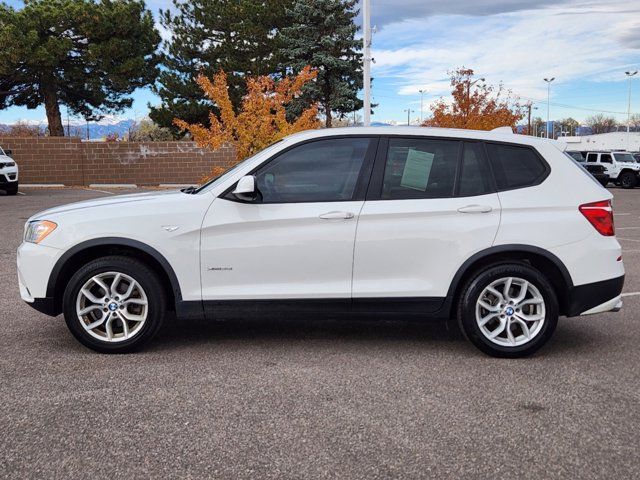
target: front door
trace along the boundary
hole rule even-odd
[[[395,310],[400,308],[408,312],[414,307],[421,313],[431,313],[438,310],[443,302],[453,278],[462,260],[492,245],[499,226],[501,206],[490,173],[483,144],[447,139],[410,138],[392,138],[381,142],[369,194],[359,218],[354,263],[353,295],[355,307],[359,303],[379,310],[384,303],[371,299],[384,299]]]
[[[228,193],[215,200],[204,218],[201,237],[201,272],[203,301],[215,304],[227,300],[330,299],[350,299],[355,232],[373,162],[377,139],[352,137],[319,139],[293,147],[267,161],[254,172],[260,194],[257,201],[243,202]]]

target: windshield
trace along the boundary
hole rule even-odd
[[[239,163],[221,175],[212,179],[205,183],[197,187],[192,193],[198,193],[202,191],[207,188],[214,188],[225,181],[229,178],[233,176],[234,173],[242,167],[248,162],[253,159],[257,156],[269,151],[279,144],[283,140],[279,140],[257,153],[243,160]]]
[[[3,149],[2,148],[1,146],[0,149],[0,155],[5,155],[5,153]]]
[[[625,162],[636,163],[636,161],[634,157],[629,153],[614,153],[614,154],[616,161],[621,162]]]

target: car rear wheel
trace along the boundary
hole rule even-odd
[[[619,180],[619,182],[622,187],[623,188],[630,189],[636,187],[637,183],[637,178],[635,174],[631,172],[624,172],[620,175]]]
[[[510,263],[494,266],[479,272],[467,282],[458,306],[458,319],[462,330],[467,338],[478,348],[486,354],[497,357],[515,358],[531,355],[544,345],[552,335],[556,327],[558,318],[558,304],[556,295],[551,284],[542,273],[526,264]]]
[[[70,331],[82,344],[96,351],[104,353],[125,353],[135,350],[151,339],[160,328],[165,314],[166,306],[165,293],[157,276],[146,264],[132,258],[120,256],[110,256],[91,261],[72,276],[64,292],[63,305],[65,320]]]

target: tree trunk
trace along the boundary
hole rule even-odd
[[[332,126],[332,118],[331,105],[328,100],[324,103],[325,117],[325,127],[327,128],[331,128]],[[328,99],[330,94],[326,92],[326,98]]]
[[[45,108],[48,124],[49,132],[49,136],[64,137],[64,129],[58,102],[58,98],[54,83],[46,80],[44,82],[41,86],[41,91],[44,98]]]

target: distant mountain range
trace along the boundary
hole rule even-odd
[[[89,134],[89,139],[101,139],[113,134],[117,134],[119,138],[126,137],[136,122],[132,119],[115,121],[110,121],[106,119],[97,123],[95,122],[83,123],[71,121],[68,123],[63,120],[63,124],[65,131],[65,135],[69,131],[72,136],[76,136],[86,140],[87,137],[87,129]],[[38,127],[44,135],[46,128],[46,122],[41,123],[31,121],[21,123],[33,127]],[[10,132],[15,125],[0,123],[0,132]]]

